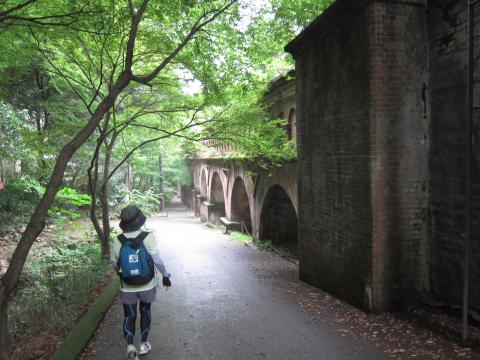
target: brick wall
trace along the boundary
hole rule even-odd
[[[369,307],[366,289],[371,273],[371,248],[372,226],[370,167],[370,139],[369,106],[371,99],[369,88],[369,60],[368,13],[364,9],[353,17],[347,17],[326,37],[322,33],[309,35],[308,45],[299,49],[296,58],[297,130],[298,162],[299,232],[300,279],[320,287],[359,306]]]
[[[280,77],[272,82],[267,92],[264,94],[263,101],[272,117],[275,118],[282,118],[288,123],[285,127],[287,138],[296,140],[296,125],[295,108],[296,104],[295,91],[295,74],[293,71],[285,76]]]
[[[286,48],[296,56],[299,198],[300,278],[366,309],[381,311],[399,307],[414,300],[425,279],[421,261],[426,232],[424,224],[425,206],[426,140],[426,117],[423,91],[425,82],[426,54],[424,11],[421,1],[406,4],[378,1],[351,1],[336,3],[309,28]]]
[[[423,7],[385,2],[375,2],[368,7],[370,19],[370,62],[371,76],[370,80],[371,106],[371,161],[372,225],[373,229],[372,246],[372,277],[373,303],[377,305],[377,310],[385,310],[402,307],[417,300],[419,291],[423,288],[426,280],[423,262],[426,236],[425,215],[426,198],[427,128],[427,107],[424,94],[427,80],[427,53],[425,12]]]
[[[430,9],[428,14],[430,58],[430,82],[429,91],[431,114],[429,133],[430,148],[428,188],[429,192],[428,251],[428,261],[431,291],[441,300],[453,304],[461,304],[463,280],[464,240],[462,236],[464,229],[465,124],[466,114],[466,23],[467,17],[465,1],[455,1],[437,0],[430,2]],[[480,159],[479,136],[480,115],[478,107],[474,115],[474,151],[472,211],[472,232],[471,303],[476,310],[480,310],[480,238]],[[480,3],[477,7],[475,21],[476,25],[475,56],[477,58],[475,72],[475,93],[474,97],[476,105],[480,105],[480,66],[478,59],[480,52]]]

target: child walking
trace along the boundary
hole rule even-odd
[[[157,284],[156,270],[162,274],[162,284],[167,290],[171,285],[170,276],[160,258],[154,234],[141,230],[147,218],[137,206],[128,206],[121,211],[121,220],[119,226],[123,232],[113,243],[111,255],[112,264],[117,269],[121,280],[120,298],[123,305],[124,313],[123,331],[127,347],[127,359],[138,359],[138,355],[147,354],[151,349],[151,345],[148,340],[151,324],[151,303],[155,301]],[[141,340],[138,351],[134,344],[135,327],[138,306],[140,314],[140,322]]]

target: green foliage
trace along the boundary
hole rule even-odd
[[[251,236],[248,235],[237,231],[233,231],[230,233],[230,237],[234,240],[238,241],[242,243],[245,243],[252,240]]]
[[[141,209],[143,213],[147,216],[159,211],[160,206],[161,202],[160,203],[161,196],[151,190],[141,191],[135,189],[131,190],[124,188],[119,194],[120,196],[119,201],[117,201],[116,211],[119,213],[124,206],[131,205],[135,205]]]
[[[263,250],[271,250],[272,246],[272,245],[271,241],[267,240],[257,240],[246,234],[236,231],[231,231],[230,236],[233,240],[238,241],[244,244],[248,242],[252,241],[253,243],[258,249]]]
[[[253,242],[258,249],[265,250],[271,250],[272,248],[272,242],[269,240],[257,240]]]
[[[309,25],[317,17],[330,5],[335,1],[333,0],[271,0],[272,6],[272,11],[276,14],[274,19],[276,24],[284,28],[284,33],[288,33],[287,29],[297,32]]]
[[[52,335],[63,336],[68,331],[81,314],[80,309],[90,299],[92,292],[105,277],[107,273],[108,265],[101,256],[97,242],[91,241],[77,244],[70,243],[44,253],[40,259],[28,263],[22,277],[20,286],[15,296],[15,300],[10,313],[10,328],[13,335],[27,331],[33,333],[46,331]]]
[[[0,229],[9,226],[19,226],[23,225],[27,222],[34,210],[34,206],[40,200],[40,194],[37,190],[38,182],[29,179],[25,180],[14,178],[8,184],[6,191],[0,192]]]
[[[91,196],[84,194],[79,193],[76,189],[65,187],[60,189],[56,197],[57,201],[65,205],[77,207],[87,206],[90,205],[91,200]]]
[[[114,146],[111,163],[115,166],[132,150],[144,142],[162,135],[182,136],[162,143],[161,150],[155,142],[139,148],[128,162],[133,170],[133,188],[144,194],[148,190],[154,207],[155,197],[150,194],[159,193],[163,183],[163,197],[168,202],[174,194],[177,184],[191,184],[189,170],[185,163],[185,151],[205,150],[195,144],[206,138],[236,146],[230,157],[257,160],[261,167],[277,165],[296,157],[295,143],[286,141],[281,122],[271,119],[260,104],[268,82],[292,68],[292,60],[283,53],[283,46],[320,13],[332,1],[304,0],[241,0],[208,26],[208,31],[200,32],[177,56],[175,62],[166,68],[149,86],[131,83],[120,96],[113,110],[113,118],[106,128],[111,130],[120,124],[129,123]],[[10,161],[22,160],[22,174],[37,180],[42,186],[51,172],[59,149],[75,135],[110,88],[110,79],[116,79],[123,68],[125,43],[131,20],[127,1],[97,1],[77,2],[57,0],[41,5],[37,2],[21,10],[23,20],[0,20],[2,42],[0,48],[4,54],[0,68],[0,126],[4,135],[0,142],[0,156]],[[199,16],[227,4],[221,0],[204,2],[170,0],[159,2],[150,1],[139,28],[133,70],[138,75],[146,74],[162,62],[184,37]],[[65,184],[72,189],[70,193],[59,194],[50,215],[55,218],[77,217],[76,209],[88,199],[76,199],[73,189],[81,193],[86,191],[85,167],[89,166],[90,158],[96,144],[92,137],[70,162],[65,175]],[[122,170],[120,166],[119,173],[112,178],[111,194],[113,198],[121,197]],[[200,82],[199,93],[188,93],[185,89],[187,76]],[[175,133],[194,119],[203,124]],[[22,25],[31,24],[26,18],[42,18],[33,29]],[[157,160],[162,155],[164,165],[163,179],[160,174]],[[55,26],[46,20],[50,15],[55,19]]]
[[[111,181],[110,194],[118,206],[132,201],[148,213],[157,211],[161,194],[167,202],[173,195],[177,184],[192,184],[184,155],[198,150],[197,144],[206,138],[235,146],[234,158],[259,159],[260,166],[278,165],[295,157],[295,144],[286,141],[281,121],[271,120],[260,104],[268,82],[292,68],[292,59],[283,53],[283,45],[320,12],[328,1],[310,0],[241,0],[198,33],[148,85],[131,82],[114,101],[109,124],[106,115],[102,120],[107,135],[101,140],[98,171],[101,181]],[[89,0],[85,1],[52,0],[27,2],[28,6],[0,15],[0,160],[10,163],[21,161],[21,178],[14,179],[8,174],[9,186],[0,195],[0,226],[9,223],[25,223],[40,199],[62,148],[77,135],[110,92],[115,81],[126,67],[126,46],[132,20],[131,11],[138,11],[140,1]],[[15,332],[29,328],[33,331],[41,331],[29,320],[44,318],[61,333],[71,314],[70,306],[90,291],[97,278],[85,279],[76,264],[89,268],[93,274],[100,274],[103,265],[92,252],[98,244],[84,247],[62,249],[28,268],[25,283],[18,294],[19,311],[12,316]],[[150,1],[138,28],[132,62],[132,72],[140,77],[150,73],[167,59],[199,20],[223,7],[229,0],[193,1],[174,0]],[[65,187],[59,192],[49,213],[50,221],[62,221],[80,216],[79,209],[88,203],[85,169],[89,167],[97,145],[98,130],[70,160],[63,176]],[[186,91],[185,74],[200,82],[199,92],[193,94]],[[109,169],[105,164],[108,146],[116,136]],[[21,0],[12,0],[2,4],[2,10],[21,4]],[[158,138],[172,137],[158,146]],[[163,161],[163,175],[159,168],[159,158]],[[110,177],[111,166],[119,171]],[[133,169],[133,182],[129,183],[130,173]],[[126,192],[124,183],[134,190]]]
[[[6,190],[0,193],[0,228],[6,226],[20,226],[25,224],[33,212],[36,204],[43,195],[45,188],[41,185],[39,181],[31,177],[25,176],[11,179],[8,184]],[[63,221],[80,217],[79,208],[89,205],[91,200],[89,195],[82,194],[74,189],[65,187],[60,190],[57,195],[53,206],[49,211],[49,220]]]

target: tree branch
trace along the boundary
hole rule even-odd
[[[138,29],[139,24],[144,13],[147,7],[149,0],[143,0],[141,5],[136,14],[133,15],[133,6],[130,0],[129,1],[129,7],[130,13],[134,16],[132,16],[131,29],[127,44],[125,60],[125,69],[127,72],[131,72],[134,54],[135,43],[137,35]]]
[[[212,22],[234,4],[239,0],[230,0],[226,5],[219,9],[212,10],[205,13],[197,20],[190,30],[186,37],[179,43],[174,51],[169,55],[151,72],[147,75],[142,76],[134,75],[132,76],[132,80],[143,84],[148,85],[180,52],[189,42],[194,36],[198,32],[203,28]],[[213,15],[206,20],[202,22],[203,19],[213,13]]]

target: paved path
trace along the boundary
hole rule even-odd
[[[340,334],[331,324],[313,319],[299,308],[292,296],[283,291],[276,276],[262,276],[262,267],[274,267],[275,274],[296,272],[295,266],[273,253],[255,250],[230,239],[216,230],[209,229],[190,213],[176,209],[169,212],[169,218],[152,218],[147,224],[155,233],[163,251],[162,256],[172,276],[173,286],[169,292],[161,291],[153,308],[153,328],[150,338],[154,349],[142,359],[169,360],[198,360],[209,359],[232,360],[269,359],[273,360],[368,359],[388,359],[384,354],[375,350],[371,344]],[[125,348],[122,336],[122,308],[117,301],[92,341],[87,359],[125,359]]]

